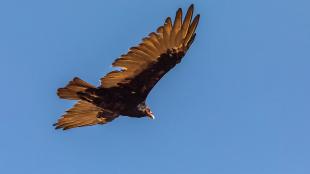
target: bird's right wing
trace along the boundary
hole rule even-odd
[[[71,109],[70,109],[66,111],[66,112],[54,125],[56,129],[61,129],[65,130],[73,128],[86,126],[90,126],[98,124],[104,124],[110,121],[111,121],[119,115],[111,113],[110,113],[86,101],[79,100]]]
[[[180,9],[177,11],[175,19],[173,24],[170,17],[167,18],[164,25],[159,27],[156,32],[149,33],[149,36],[143,39],[142,43],[135,47],[130,48],[128,53],[115,60],[112,66],[121,68],[121,70],[112,71],[101,79],[101,88],[121,88],[137,94],[142,98],[145,98],[150,91],[159,80],[172,68],[177,64],[186,53],[195,38],[195,30],[199,21],[199,15],[195,16],[192,21],[192,17],[194,8],[191,4],[186,14],[184,20],[182,20],[182,10]]]

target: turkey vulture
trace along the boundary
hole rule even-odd
[[[186,53],[193,42],[196,34],[195,31],[199,21],[199,15],[196,15],[192,21],[194,6],[191,4],[182,22],[182,8],[178,8],[173,25],[170,16],[166,19],[164,25],[159,27],[156,31],[151,33],[146,37],[142,39],[142,43],[135,47],[130,48],[128,53],[120,56],[112,65],[121,69],[110,72],[101,79],[101,85],[97,87],[84,81],[77,77],[70,81],[68,85],[63,88],[59,88],[57,92],[58,96],[63,99],[74,100],[78,102],[62,116],[54,125],[56,129],[60,128],[64,130],[79,127],[106,123],[111,121],[121,115],[132,117],[149,117],[154,119],[154,116],[149,107],[145,102],[148,95],[151,90],[160,79],[171,69],[180,62],[182,58]]]

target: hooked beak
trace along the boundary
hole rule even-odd
[[[155,117],[151,111],[146,111],[148,117],[152,119],[155,119]]]

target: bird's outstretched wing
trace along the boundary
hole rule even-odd
[[[178,63],[185,54],[194,40],[195,36],[195,30],[198,24],[200,15],[198,15],[192,20],[194,7],[192,4],[189,8],[183,21],[182,20],[182,9],[178,9],[173,25],[170,17],[167,18],[163,26],[159,27],[156,32],[150,33],[148,37],[144,38],[142,42],[138,46],[130,48],[129,52],[114,61],[113,66],[121,68],[121,70],[112,71],[102,78],[101,79],[101,88],[122,88],[131,92],[136,93],[142,97],[146,97],[150,91],[161,78],[165,74]]]
[[[86,126],[90,126],[98,124],[104,124],[108,122],[113,120],[118,115],[108,114],[102,109],[86,101],[79,100],[71,109],[70,109],[66,111],[66,112],[54,125],[56,129],[61,129],[65,130],[73,128]],[[107,117],[104,116],[106,115]]]

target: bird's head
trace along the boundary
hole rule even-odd
[[[146,107],[145,111],[145,115],[152,119],[155,119],[155,116],[154,116],[152,111],[151,111],[149,107]]]
[[[152,112],[149,106],[148,106],[144,103],[139,105],[138,104],[138,108],[139,112],[144,113],[142,114],[152,119],[155,119],[155,117]]]

